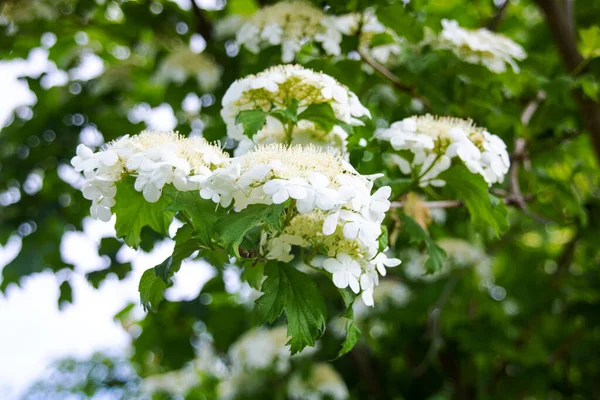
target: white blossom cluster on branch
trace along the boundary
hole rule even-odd
[[[336,28],[346,36],[353,36],[360,33],[359,40],[359,49],[368,54],[379,63],[384,64],[390,64],[393,60],[397,60],[402,50],[402,46],[404,39],[398,36],[393,30],[388,28],[378,20],[373,10],[367,9],[362,14],[358,13],[351,13],[335,17],[334,21]]]
[[[261,49],[281,44],[282,52],[282,62],[287,63],[293,62],[303,45],[310,42],[320,44],[326,54],[332,56],[341,56],[341,46],[344,36],[354,36],[360,33],[359,40],[359,48],[369,54],[380,63],[385,64],[399,56],[403,39],[392,30],[384,26],[377,18],[373,10],[368,9],[363,13],[353,13],[342,15],[328,15],[308,3],[300,1],[278,3],[264,8],[255,13],[237,32],[236,39],[239,45],[243,46],[253,53],[259,53]]]
[[[282,51],[282,61],[286,63],[292,62],[305,43],[309,41],[319,43],[327,54],[336,56],[341,54],[340,44],[343,36],[336,28],[332,17],[328,16],[319,9],[306,2],[298,1],[277,3],[263,8],[256,12],[237,32],[236,39],[238,43],[254,53],[259,53],[261,49],[276,45],[281,45]]]
[[[187,48],[182,48],[172,52],[162,60],[158,69],[155,75],[155,79],[160,83],[171,82],[182,84],[190,78],[195,78],[201,91],[207,92],[211,92],[219,86],[221,77],[223,73],[222,67],[209,55],[205,53],[196,53]]]
[[[287,224],[282,232],[263,232],[262,249],[267,258],[288,262],[294,259],[293,246],[306,250],[309,264],[318,253],[327,256],[321,266],[332,275],[333,283],[340,288],[350,287],[355,293],[361,292],[366,304],[373,305],[373,289],[378,283],[378,274],[386,275],[386,267],[395,267],[401,260],[386,257],[384,253],[380,253],[378,240],[382,232],[381,224],[390,206],[390,187],[382,187],[372,194],[373,181],[378,176],[362,176],[336,153],[311,146],[293,146],[289,148],[279,144],[261,145],[254,150],[238,158],[234,158],[228,166],[215,170],[203,185],[200,195],[226,207],[233,203],[234,208],[239,211],[253,204],[281,204],[292,198],[292,206],[286,213]]]
[[[392,123],[390,128],[383,130],[377,135],[380,140],[388,141],[396,152],[389,155],[390,160],[399,167],[402,173],[419,179],[419,183],[422,187],[430,185],[435,186],[442,186],[446,183],[437,176],[451,167],[453,159],[458,159],[468,168],[471,173],[481,175],[489,185],[502,182],[510,166],[510,159],[505,144],[498,136],[491,134],[485,129],[476,126],[472,121],[449,117],[440,117],[428,115],[414,116]]]
[[[522,47],[506,36],[492,32],[487,29],[483,28],[472,30],[466,29],[459,26],[457,21],[452,20],[442,19],[442,25],[443,29],[437,37],[430,33],[424,42],[430,44],[435,48],[450,50],[465,62],[483,65],[491,71],[497,73],[505,73],[507,63],[516,72],[520,71],[516,61],[522,61],[528,56]]]
[[[229,163],[229,156],[218,147],[210,144],[202,138],[185,138],[174,132],[151,132],[147,131],[135,136],[127,136],[109,144],[102,150],[95,153],[89,148],[82,144],[77,147],[77,155],[70,161],[77,172],[83,172],[86,179],[82,191],[85,198],[92,201],[91,216],[106,222],[111,219],[111,207],[115,205],[116,183],[125,177],[131,175],[135,177],[135,190],[142,193],[147,202],[158,202],[165,184],[172,184],[180,191],[199,189],[199,184],[207,178],[216,167]]]
[[[231,85],[223,97],[221,115],[227,127],[227,136],[240,142],[235,154],[240,156],[256,144],[265,143],[311,144],[335,148],[343,153],[345,150],[347,134],[339,125],[335,125],[329,132],[307,120],[301,120],[293,127],[287,127],[277,118],[268,116],[264,127],[251,139],[244,135],[244,130],[241,124],[236,124],[236,117],[241,111],[259,109],[265,112],[287,109],[294,101],[298,101],[298,114],[314,104],[329,104],[338,120],[351,125],[361,125],[360,117],[370,117],[370,112],[360,102],[356,95],[347,88],[328,75],[310,70],[297,65],[283,65],[270,68],[256,75],[251,75],[236,81]]]
[[[184,397],[194,388],[201,388],[205,384],[215,380],[218,382],[216,390],[219,399],[234,399],[246,394],[262,390],[266,380],[275,376],[287,380],[287,392],[291,399],[308,400],[328,399],[343,400],[348,398],[348,389],[340,375],[332,367],[325,363],[316,363],[312,365],[308,375],[300,374],[292,370],[294,360],[301,360],[314,354],[316,348],[307,348],[297,355],[292,356],[286,343],[288,339],[285,325],[268,329],[260,328],[247,331],[234,342],[225,356],[219,357],[210,342],[201,342],[196,358],[186,367],[163,374],[152,375],[143,379],[141,385],[142,393],[150,395],[161,392]]]

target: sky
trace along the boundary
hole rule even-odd
[[[66,233],[60,248],[65,261],[76,265],[70,280],[73,288],[73,304],[67,304],[60,312],[57,306],[59,280],[52,273],[46,272],[34,275],[23,280],[21,287],[10,286],[5,295],[0,294],[0,400],[14,400],[25,388],[48,371],[48,366],[55,360],[69,356],[85,358],[97,351],[104,351],[113,354],[126,354],[130,341],[128,334],[113,319],[114,315],[131,302],[139,304],[138,284],[143,271],[161,262],[172,253],[174,242],[168,239],[162,242],[149,254],[123,247],[118,256],[124,261],[132,261],[133,271],[126,279],[119,281],[115,277],[107,279],[96,291],[85,279],[85,273],[106,267],[103,259],[97,256],[97,249],[102,237],[114,236],[114,220],[106,223],[87,218],[84,222],[84,231]],[[33,49],[27,60],[13,60],[0,63],[0,128],[9,124],[15,116],[29,113],[36,99],[21,76],[37,77],[46,72],[41,85],[48,87],[67,84],[70,79],[87,80],[99,75],[103,69],[102,61],[92,54],[86,55],[78,67],[68,71],[60,71],[48,58],[48,51],[42,48]],[[167,300],[175,301],[196,298],[202,285],[214,274],[213,268],[204,262],[185,262],[180,271],[174,278],[174,285],[165,292]],[[176,123],[172,108],[165,103],[153,109],[140,104],[135,111],[138,119],[145,122],[150,130],[172,130]],[[20,240],[14,236],[4,247],[0,246],[0,270],[14,258],[20,249]],[[139,305],[134,311],[141,317],[144,313]],[[175,221],[170,231],[172,236],[178,226]],[[52,35],[45,38],[46,43],[52,43]],[[177,0],[185,7],[186,0]],[[82,138],[90,136],[88,131]]]

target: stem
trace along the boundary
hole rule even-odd
[[[287,145],[290,146],[292,142],[293,138],[292,134],[293,134],[294,125],[292,121],[288,121],[285,126],[286,142]]]
[[[417,93],[415,88],[402,83],[400,79],[390,71],[382,65],[378,63],[363,51],[359,49],[358,52],[363,60],[369,65],[377,71],[383,76],[392,82],[392,83],[396,88],[409,94],[413,97],[419,99],[428,110],[432,108],[430,101],[425,97]]]

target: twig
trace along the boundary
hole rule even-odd
[[[585,332],[585,328],[586,327],[582,326],[577,329],[563,341],[552,355],[548,358],[547,363],[550,365],[554,364],[557,361],[561,359],[564,355],[568,353],[571,347],[579,341]]]
[[[382,65],[377,62],[373,59],[367,54],[363,51],[359,49],[358,52],[363,60],[369,65],[377,71],[383,76],[392,82],[392,83],[396,88],[409,94],[413,97],[419,99],[427,109],[431,109],[431,104],[429,100],[425,97],[417,93],[415,88],[411,86],[405,84],[401,82],[399,78],[386,68]]]
[[[413,371],[413,376],[418,377],[425,373],[429,365],[441,347],[443,340],[440,327],[441,318],[443,309],[450,297],[450,296],[459,280],[459,276],[455,274],[448,279],[439,298],[430,310],[428,318],[428,326],[426,335],[431,336],[431,342],[427,352],[423,360]]]
[[[527,126],[534,114],[537,110],[542,101],[546,99],[546,91],[540,90],[537,94],[535,99],[529,102],[524,109],[521,115],[521,122],[523,126]]]
[[[573,8],[574,5],[572,0],[566,0],[559,2],[556,0],[535,0],[539,7],[545,15],[548,26],[562,59],[564,65],[568,72],[578,74],[586,70],[587,64],[583,56],[578,49]],[[587,97],[578,89],[573,92],[575,99],[578,101],[583,119],[588,130],[598,160],[600,160],[600,102],[595,101]]]
[[[429,201],[421,202],[420,204],[428,208],[454,208],[461,207],[465,205],[463,201],[457,200],[443,200],[439,201]],[[401,201],[391,202],[391,208],[402,208],[405,206],[405,202]],[[511,198],[507,197],[502,199],[506,205],[515,205],[515,200]],[[527,194],[522,196],[525,201],[531,200],[535,197],[531,194]],[[502,191],[506,197],[508,196],[508,192]],[[500,192],[496,192],[496,194],[500,194]]]
[[[195,29],[198,34],[202,35],[205,40],[208,41],[212,38],[212,25],[208,19],[207,19],[202,10],[196,3],[196,0],[190,0],[192,9],[196,20],[196,25]]]
[[[498,27],[502,21],[506,13],[510,0],[505,0],[505,1],[498,10],[492,19],[488,22],[487,26],[486,26],[488,30],[493,31],[497,31]]]

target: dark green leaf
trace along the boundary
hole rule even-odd
[[[460,165],[452,168],[441,174],[439,177],[447,182],[447,188],[454,194],[456,198],[463,200],[470,214],[472,223],[477,229],[484,230],[491,229],[496,236],[508,229],[507,211],[503,202],[494,200],[488,192],[489,188],[482,176],[470,173],[466,167]]]
[[[425,243],[428,253],[428,258],[425,264],[425,266],[427,273],[432,273],[441,270],[446,254],[444,250],[440,247],[435,242],[425,230],[412,218],[404,214],[401,217],[404,229],[408,234],[410,238],[410,243],[417,244]]]
[[[225,215],[224,208],[217,208],[215,204],[209,200],[202,199],[196,191],[189,192],[178,192],[175,196],[172,203],[165,208],[165,211],[177,211],[185,214],[186,218],[190,219],[193,225],[194,231],[194,238],[207,247],[212,247],[212,239],[214,232],[215,226],[219,217]]]
[[[278,205],[253,205],[239,212],[232,211],[218,221],[215,228],[218,235],[219,243],[228,251],[240,258],[239,247],[247,232],[253,228],[264,224],[279,230],[281,229],[281,215],[286,206],[285,203]]]
[[[161,198],[155,203],[150,203],[146,201],[141,193],[137,192],[134,188],[134,179],[130,178],[117,183],[116,204],[112,209],[116,216],[116,221],[115,226],[117,237],[124,239],[126,244],[135,248],[140,244],[141,240],[140,234],[143,227],[148,226],[158,233],[166,236],[174,215],[172,211],[163,211],[171,201],[175,189],[169,185],[165,186]]]
[[[296,124],[298,120],[297,116],[297,112],[299,103],[296,99],[292,99],[292,104],[288,108],[284,109],[277,109],[269,112],[269,116],[270,115],[276,118],[281,121],[284,125],[289,122]]]
[[[291,347],[291,353],[295,354],[307,346],[314,346],[317,340],[324,332],[326,320],[326,309],[324,301],[314,281],[306,274],[286,264],[275,262],[268,262],[265,267],[265,273],[267,277],[262,286],[263,295],[257,300],[258,312],[261,323],[272,322],[281,315],[284,309],[288,323],[288,335],[292,338],[287,342]]]
[[[308,120],[312,122],[320,128],[327,132],[331,130],[333,126],[341,123],[336,117],[332,108],[330,104],[326,103],[321,103],[319,104],[312,104],[309,106],[302,112],[298,116],[298,120]]]

